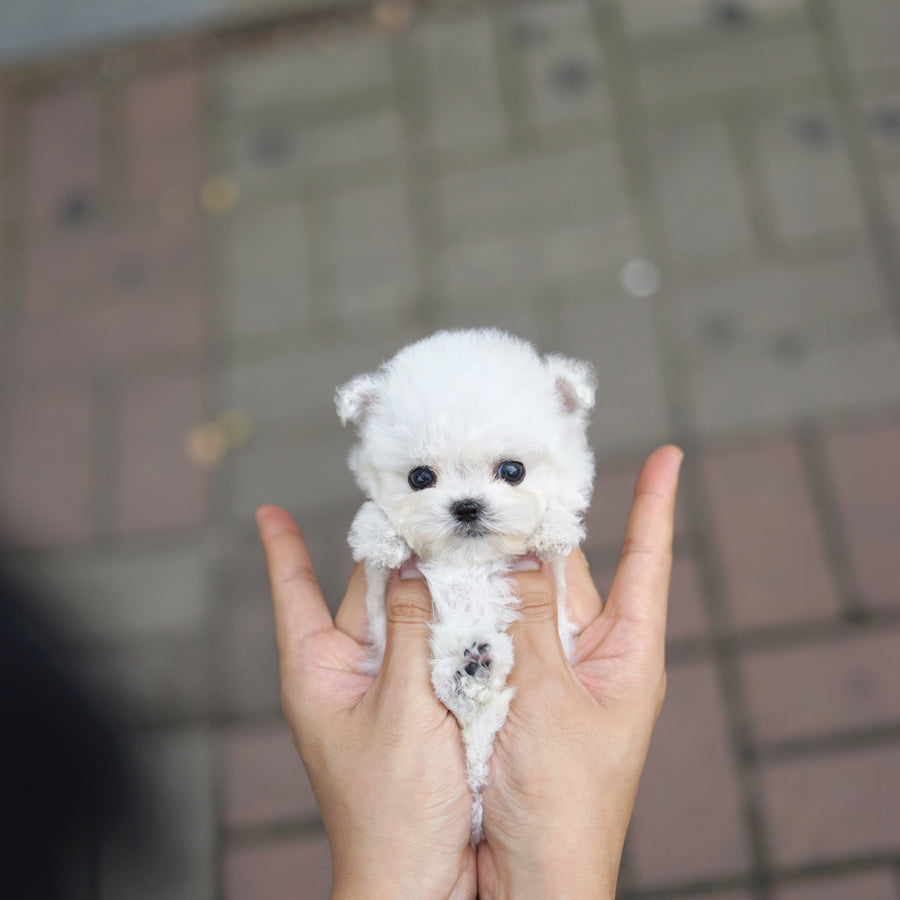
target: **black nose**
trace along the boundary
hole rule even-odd
[[[454,516],[461,522],[471,522],[477,519],[482,513],[482,505],[475,500],[471,499],[466,499],[455,502],[452,506],[451,510]]]

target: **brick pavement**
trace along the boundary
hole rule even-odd
[[[124,872],[112,856],[96,873],[97,897],[318,898],[329,893],[327,841],[280,715],[275,651],[264,567],[250,518],[261,501],[288,503],[307,530],[329,599],[337,601],[349,567],[343,536],[359,498],[342,462],[349,442],[330,408],[333,386],[438,325],[494,324],[597,363],[602,387],[592,433],[599,461],[587,549],[602,587],[610,584],[633,479],[642,456],[660,441],[678,440],[688,452],[678,513],[669,634],[669,687],[626,845],[620,896],[742,899],[900,898],[900,570],[900,265],[900,7],[895,0],[618,0],[544,2],[458,9],[380,6],[372,16],[312,22],[249,41],[161,50],[120,47],[63,65],[0,73],[0,500],[8,566],[35,579],[70,632],[71,656],[102,690],[124,695],[133,712],[135,747],[158,792],[174,851],[151,871]],[[653,261],[663,280],[636,292],[622,269],[638,257]]]

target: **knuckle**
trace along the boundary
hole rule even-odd
[[[386,607],[386,614],[388,625],[415,625],[428,624],[431,619],[431,608],[430,599],[426,592],[405,587],[398,588],[389,595]]]

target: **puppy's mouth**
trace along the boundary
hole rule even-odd
[[[459,537],[470,539],[474,539],[483,537],[491,533],[491,530],[484,522],[476,521],[470,522],[458,522],[455,527],[454,532]]]

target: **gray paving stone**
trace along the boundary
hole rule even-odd
[[[682,284],[670,292],[670,302],[685,355],[693,366],[705,361],[726,365],[734,356],[758,353],[784,357],[801,353],[807,344],[826,341],[864,325],[887,321],[889,308],[880,274],[871,258],[854,254],[844,254],[811,261],[807,263],[754,265],[741,272],[700,283],[692,282]]]
[[[886,317],[841,332],[806,341],[792,339],[743,354],[734,353],[715,364],[689,366],[687,376],[698,429],[703,436],[735,431],[744,432],[761,429],[784,428],[799,420],[843,414],[877,413],[894,407],[900,398],[900,344],[894,335],[891,321]]]
[[[261,193],[280,198],[306,183],[318,188],[324,178],[337,178],[350,172],[378,166],[388,170],[397,169],[402,152],[399,118],[393,110],[374,108],[353,115],[305,119],[300,116],[267,113],[233,131],[223,133],[215,142],[214,152],[218,166],[237,179],[243,197],[251,197]]]
[[[324,340],[252,357],[235,359],[225,366],[220,379],[220,398],[223,406],[239,408],[249,416],[258,431],[274,426],[300,433],[312,431],[336,434],[342,430],[333,404],[334,389],[358,374],[374,370],[406,343],[422,335],[408,325],[402,325],[394,329],[370,330],[367,335],[344,335],[339,339]]]
[[[892,74],[890,78],[873,80],[861,87],[860,92],[862,96],[862,117],[865,136],[870,149],[878,163],[887,166],[900,166],[900,86],[900,75]]]
[[[852,68],[858,72],[885,67],[896,68],[898,63],[897,49],[900,44],[900,6],[893,0],[834,0],[833,5],[837,25]]]
[[[92,552],[81,549],[46,553],[9,560],[12,571],[32,583],[75,640],[116,639],[181,634],[198,634],[207,626],[210,609],[209,588],[205,558],[197,542],[188,540],[177,546],[163,549]]]
[[[637,41],[670,40],[686,36],[694,37],[700,31],[706,39],[716,34],[726,34],[740,26],[741,30],[794,24],[805,19],[804,0],[743,0],[736,4],[717,3],[710,0],[627,0],[621,4],[624,16],[630,32]],[[743,18],[737,21],[727,16],[726,7],[739,7],[738,14],[743,13]]]
[[[259,441],[249,445],[234,455],[228,465],[229,498],[227,513],[240,520],[250,520],[258,506],[265,503],[274,503],[285,506],[302,515],[333,514],[338,511],[355,509],[363,498],[349,471],[346,461],[353,439],[349,432],[323,434],[311,434],[305,439],[271,439],[265,442]]]
[[[559,312],[563,345],[553,350],[591,361],[597,369],[598,379],[597,403],[592,416],[590,432],[591,442],[598,455],[645,448],[665,441],[671,432],[665,401],[661,371],[654,332],[650,301],[608,294],[564,305]]]
[[[244,54],[221,66],[212,83],[217,106],[222,113],[232,116],[253,115],[266,108],[339,102],[348,95],[369,94],[376,89],[387,92],[391,85],[390,46],[387,40],[350,33],[344,39],[336,38],[331,42],[297,41],[275,52],[269,47],[252,54]]]
[[[852,167],[837,118],[832,108],[824,103],[782,110],[763,117],[758,122],[764,184],[777,236],[788,241],[814,238],[836,232],[859,231],[863,228],[864,217],[852,172]]]
[[[499,143],[505,135],[506,123],[497,76],[492,30],[489,20],[483,16],[444,15],[431,17],[415,30],[414,39],[423,53],[426,64],[434,142],[441,152],[472,145]]]
[[[621,171],[614,147],[609,141],[592,141],[585,146],[565,151],[499,158],[495,163],[446,173],[439,179],[439,208],[445,228],[452,235],[483,229],[518,227],[530,223],[543,223],[557,219],[569,220],[621,215],[627,209]]]
[[[116,900],[126,897],[136,900],[148,900],[165,897],[175,900],[212,900],[216,895],[216,850],[215,751],[213,734],[202,728],[190,728],[178,732],[144,735],[134,740],[134,752],[159,808],[162,848],[159,854],[148,855],[140,867],[122,864],[122,858],[114,852],[102,861],[98,896],[103,900]]]
[[[590,9],[584,0],[566,0],[557,3],[527,5],[513,8],[503,21],[506,39],[520,54],[533,97],[535,119],[539,126],[551,131],[558,125],[572,121],[607,122],[611,112],[610,98],[603,70],[601,51],[594,34]]]
[[[233,338],[256,337],[305,328],[309,324],[313,304],[310,291],[307,230],[301,205],[296,200],[244,211],[227,219],[222,225],[218,244],[221,264],[226,333]]]
[[[122,639],[82,645],[74,655],[89,682],[100,694],[122,702],[127,714],[138,723],[152,726],[178,724],[208,717],[213,709],[213,659],[208,627],[204,635],[152,637],[138,640]]]
[[[713,105],[732,95],[764,92],[778,94],[784,91],[786,83],[800,85],[815,84],[823,76],[815,38],[804,30],[735,36],[728,35],[674,52],[659,53],[651,48],[641,57],[638,73],[638,83],[642,99],[653,111],[668,115],[675,104],[684,103]]]
[[[723,125],[714,119],[675,125],[652,132],[648,139],[649,153],[657,192],[662,228],[668,254],[671,259],[680,263],[694,263],[707,258],[748,254],[752,238],[738,170]]]
[[[410,214],[410,199],[404,183],[395,182],[338,191],[333,198],[333,264],[334,316],[341,322],[359,322],[407,312],[412,306],[417,286]]]

